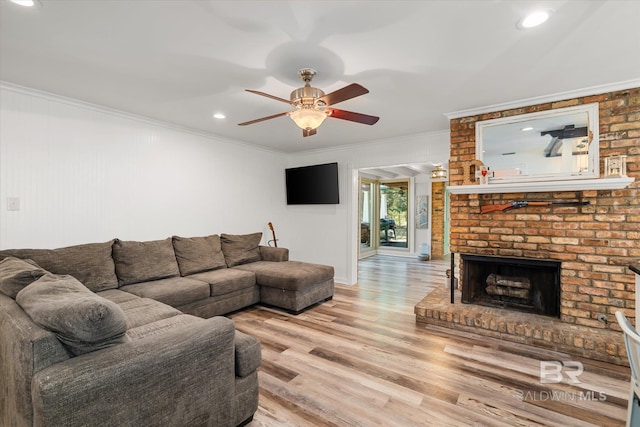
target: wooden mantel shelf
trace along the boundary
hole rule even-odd
[[[628,177],[621,177],[619,178],[579,179],[574,180],[554,181],[521,182],[513,183],[497,183],[473,185],[467,185],[449,186],[448,189],[451,194],[478,194],[501,193],[540,192],[571,191],[596,190],[609,190],[626,188],[636,179]]]

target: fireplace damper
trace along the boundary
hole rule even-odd
[[[555,317],[560,317],[560,262],[554,261],[523,258],[510,258],[462,254],[462,302],[504,308]]]

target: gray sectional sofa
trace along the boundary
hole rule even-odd
[[[238,426],[251,421],[258,404],[257,370],[261,361],[260,345],[257,339],[234,329],[233,321],[221,316],[260,302],[295,313],[334,296],[333,267],[288,260],[288,249],[260,246],[261,232],[247,235],[216,235],[186,238],[177,236],[161,240],[144,242],[115,240],[56,249],[16,249],[0,251],[0,426]]]

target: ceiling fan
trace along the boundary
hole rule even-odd
[[[311,87],[310,82],[318,72],[309,68],[299,69],[298,75],[305,82],[305,86],[297,89],[292,92],[289,100],[258,91],[249,89],[245,91],[290,104],[296,109],[293,110],[237,124],[243,126],[287,115],[302,129],[304,137],[316,134],[316,130],[327,117],[335,118],[369,125],[373,125],[378,121],[379,117],[332,108],[337,103],[369,93],[367,89],[360,85],[355,83],[349,85],[328,94],[317,88]]]

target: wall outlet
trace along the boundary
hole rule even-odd
[[[19,211],[20,209],[20,199],[17,197],[8,197],[7,200],[7,210],[10,211]]]

